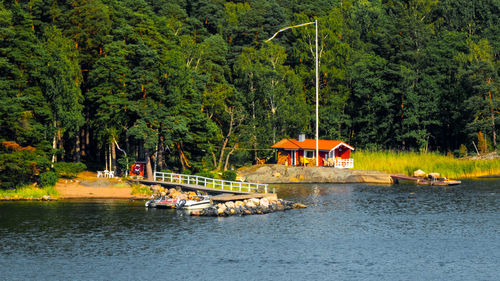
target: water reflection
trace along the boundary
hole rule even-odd
[[[119,200],[38,202],[0,202],[0,271],[4,280],[17,279],[57,280],[66,279],[104,280],[113,279],[142,279],[153,276],[174,276],[178,279],[201,280],[259,279],[288,280],[300,279],[329,280],[335,279],[346,280],[495,280],[497,276],[496,267],[500,262],[499,216],[500,212],[499,181],[466,181],[458,187],[435,187],[408,185],[381,186],[353,184],[274,185],[280,197],[305,203],[309,208],[257,216],[218,218],[206,217],[192,217],[175,210],[146,209],[143,202]]]

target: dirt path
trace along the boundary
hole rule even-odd
[[[121,182],[121,179],[105,179],[96,177],[96,173],[88,172],[87,171],[79,174],[78,178],[72,180],[64,179],[60,179],[56,185],[56,189],[59,193],[61,198],[96,198],[119,199],[141,198],[141,196],[132,195],[132,187],[127,183]]]

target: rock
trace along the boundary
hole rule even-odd
[[[307,208],[307,206],[303,204],[299,203],[294,203],[293,205],[293,209],[298,209]]]
[[[254,208],[257,206],[251,201],[249,201],[244,205],[248,208]]]
[[[240,207],[245,206],[245,203],[242,201],[236,201],[234,204],[235,207]]]
[[[415,171],[414,170],[413,175],[415,177],[426,177],[426,173],[423,171],[419,169]]]
[[[179,194],[176,198],[179,200],[187,200],[188,198],[189,197],[185,194]]]
[[[250,210],[246,209],[243,211],[244,216],[245,215],[251,215],[252,213]]]
[[[50,200],[50,196],[46,195],[43,195],[42,198],[43,201],[47,201]]]
[[[255,206],[259,206],[260,204],[260,200],[256,198],[252,198],[248,200],[248,201],[253,203]]]
[[[234,208],[230,208],[229,210],[231,215],[232,215],[236,214],[236,210]]]
[[[265,208],[268,208],[269,206],[269,202],[267,198],[262,198],[261,200],[260,198],[260,203],[259,205]]]
[[[225,201],[225,206],[228,208],[235,208],[235,203],[232,201],[227,201],[226,203]]]
[[[227,209],[225,205],[220,206],[217,210],[217,214],[219,215],[224,214],[224,213],[226,210]]]
[[[162,197],[166,196],[166,192],[163,191],[159,194],[161,194],[161,198]]]
[[[168,193],[171,194],[175,193],[178,191],[174,188],[170,188],[169,190],[168,188]]]
[[[200,216],[201,214],[201,212],[197,210],[193,210],[195,211],[191,211],[190,214],[192,216]]]
[[[277,178],[281,177],[281,174],[277,172],[276,173],[275,172],[273,176]]]

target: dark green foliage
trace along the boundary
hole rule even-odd
[[[46,187],[53,186],[57,183],[58,178],[58,174],[56,172],[50,171],[48,171],[41,174],[40,175],[40,184],[42,187]]]
[[[470,145],[481,131],[488,146],[496,147],[496,130],[499,104],[500,2],[495,0],[324,1],[254,0],[242,1],[200,0],[52,1],[0,1],[0,138],[24,147],[37,147],[32,153],[22,149],[2,151],[0,169],[1,187],[13,187],[36,181],[41,173],[48,171],[51,161],[80,162],[81,158],[91,167],[126,171],[134,159],[149,163],[150,169],[184,171],[224,170],[274,156],[269,146],[284,137],[296,137],[302,131],[311,139],[315,132],[315,84],[314,25],[284,31],[269,43],[264,41],[282,27],[318,20],[319,53],[320,109],[319,135],[325,139],[341,139],[359,148],[455,151],[463,144]]]
[[[79,163],[67,162],[58,162],[54,164],[54,167],[55,171],[59,177],[65,178],[69,178],[69,179],[77,177],[78,174],[83,171],[87,168],[85,164],[80,162]]]
[[[237,176],[237,173],[235,171],[231,170],[227,170],[222,173],[222,178],[225,180],[231,181],[235,181]]]
[[[195,174],[195,175],[208,178],[217,178],[215,174],[211,172],[207,171],[204,171],[200,172]]]

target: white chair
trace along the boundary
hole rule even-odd
[[[109,177],[109,171],[108,170],[104,170],[104,177]]]
[[[99,177],[103,177],[103,171],[97,171],[97,175],[98,179]]]
[[[114,178],[114,171],[109,171],[108,177],[110,178]]]

